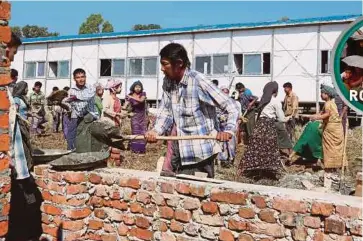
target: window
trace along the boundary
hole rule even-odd
[[[228,55],[220,55],[216,56],[213,56],[213,74],[221,74],[228,73],[229,66],[228,65],[229,61],[228,60]]]
[[[52,61],[48,63],[49,68],[48,71],[48,77],[53,78],[68,78],[69,76],[69,61]]]
[[[101,59],[100,62],[100,76],[123,76],[125,73],[125,60],[123,59]]]
[[[144,57],[146,58],[129,59],[129,75],[134,76],[156,76],[157,72],[157,57]]]
[[[32,78],[45,77],[45,62],[28,62],[26,63],[25,64],[25,69],[24,78]]]
[[[326,74],[330,73],[330,59],[331,51],[329,50],[322,50],[321,53],[321,64],[320,71],[322,74]]]
[[[144,61],[144,75],[152,75],[152,76],[156,75],[157,71],[157,58],[155,57],[151,58],[145,58]]]
[[[35,78],[36,76],[36,62],[27,62],[29,63],[25,63],[25,78]]]
[[[259,53],[255,54],[234,54],[234,62],[237,72],[242,75],[254,75],[269,74],[271,73],[271,69],[270,62],[271,58],[270,53]]]
[[[201,57],[196,57],[195,66],[196,71],[197,71],[206,75],[210,75],[211,73],[211,56],[202,56],[204,57],[199,56]]]

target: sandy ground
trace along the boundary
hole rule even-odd
[[[310,163],[295,163],[294,165],[288,166],[286,172],[281,173],[276,181],[266,178],[256,180],[246,177],[236,176],[237,167],[243,155],[243,146],[238,146],[236,160],[233,167],[227,168],[223,168],[217,165],[216,170],[216,178],[226,180],[265,185],[285,187],[287,188],[308,189],[326,192],[336,192],[340,189],[336,185],[334,190],[326,190],[322,188],[323,184],[323,172],[315,169]],[[348,131],[347,158],[348,156],[348,170],[345,174],[343,189],[341,187],[341,192],[350,195],[354,190],[355,176],[357,172],[361,170],[362,166],[362,132],[361,127]],[[143,170],[152,171],[156,170],[157,160],[166,153],[166,146],[162,142],[154,144],[147,144],[147,153],[144,155],[135,154],[128,151],[123,151],[124,161],[122,164],[122,168]],[[66,149],[66,144],[62,133],[53,133],[48,129],[47,134],[40,136],[32,136],[32,142],[33,146],[43,149]],[[123,127],[124,134],[130,134],[130,126],[127,124]],[[312,184],[312,187],[304,185],[302,181]],[[297,134],[301,133],[302,128],[297,128]],[[129,121],[124,122],[128,123]]]

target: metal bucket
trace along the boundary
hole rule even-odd
[[[35,149],[32,154],[34,164],[42,164],[50,162],[61,157],[65,155],[67,155],[73,152],[72,150],[51,149],[50,149]]]

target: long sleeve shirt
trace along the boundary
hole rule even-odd
[[[226,112],[228,116],[224,130],[232,134],[236,132],[236,127],[239,111],[235,101],[226,95],[209,81],[204,75],[196,71],[186,69],[182,80],[178,83],[172,81],[164,77],[163,92],[160,110],[156,118],[154,129],[159,135],[163,135],[171,130],[173,124],[175,123],[178,136],[205,135],[216,134],[218,129],[218,124],[216,110],[218,108]],[[221,151],[220,144],[214,140],[179,140],[180,157],[183,166],[196,163],[206,159],[215,154]]]
[[[265,117],[274,119],[280,122],[287,122],[288,118],[286,118],[284,113],[282,109],[282,105],[280,101],[278,101],[276,97],[272,97],[270,103],[265,106],[262,111],[260,117]]]
[[[72,112],[71,114],[71,118],[82,118],[87,114],[89,113],[96,119],[100,118],[99,117],[98,111],[96,110],[95,101],[95,88],[89,85],[86,85],[81,89],[76,86],[71,88],[69,92],[69,96],[65,101],[70,103]]]

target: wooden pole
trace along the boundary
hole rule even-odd
[[[190,136],[158,136],[157,135],[156,140],[169,140],[173,141],[182,140],[203,140],[201,139],[208,140],[216,140],[216,136],[208,135],[192,135]],[[141,135],[127,135],[123,137],[123,140],[145,140],[145,137]],[[122,140],[122,139],[115,138],[113,141]]]

